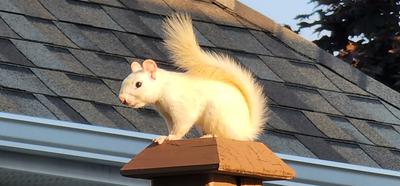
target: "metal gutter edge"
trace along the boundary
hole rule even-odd
[[[297,176],[295,179],[290,181],[292,186],[292,183],[312,185],[336,186],[341,185],[363,186],[374,185],[400,185],[400,172],[389,170],[356,165],[316,159],[302,157],[282,154],[277,153],[279,157],[283,159],[287,163],[296,170]],[[275,182],[269,182],[279,185],[288,185],[286,181],[277,181]]]
[[[0,151],[7,152],[16,152],[20,154],[28,154],[38,155],[42,157],[66,159],[84,163],[94,163],[102,165],[116,167],[121,166],[129,161],[134,155],[138,153],[151,143],[151,141],[156,135],[107,128],[75,123],[19,115],[0,112]],[[274,185],[325,185],[329,186],[346,185],[398,185],[400,182],[400,172],[382,169],[335,162],[289,155],[281,154],[276,154],[297,171],[297,176],[294,180],[288,181],[283,181],[265,182]]]
[[[147,146],[156,135],[142,133],[88,125],[62,121],[20,115],[0,112],[0,149],[24,152],[31,154],[37,154],[45,156],[55,156],[68,159],[81,160],[110,165],[122,165],[131,159],[133,155],[140,151]]]

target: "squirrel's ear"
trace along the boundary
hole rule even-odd
[[[148,59],[144,61],[142,65],[144,70],[145,71],[150,73],[152,79],[156,79],[157,64],[156,64],[154,60]]]
[[[131,64],[131,68],[132,72],[136,72],[142,70],[142,69],[141,65],[137,62],[132,62]]]

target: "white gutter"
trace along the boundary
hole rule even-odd
[[[0,112],[0,153],[13,153],[13,156],[28,156],[32,158],[48,157],[43,159],[40,165],[48,164],[48,166],[42,166],[42,171],[48,174],[57,173],[57,176],[66,176],[77,179],[88,179],[92,181],[101,180],[92,173],[93,179],[89,176],[80,174],[72,174],[68,175],[62,170],[56,170],[57,166],[51,165],[53,160],[70,162],[67,165],[77,165],[70,169],[79,170],[85,169],[79,163],[88,165],[87,167],[102,165],[111,168],[106,170],[110,177],[110,170],[114,171],[112,174],[112,179],[107,179],[118,183],[118,185],[146,185],[149,183],[143,181],[125,178],[120,176],[118,171],[119,167],[126,163],[136,154],[152,142],[150,140],[158,136],[147,134],[75,123],[25,116]],[[367,167],[288,155],[277,154],[297,171],[297,178],[292,181],[280,181],[268,182],[268,185],[325,185],[329,186],[350,185],[358,185],[362,186],[375,185],[400,185],[400,173],[395,171]],[[0,155],[0,168],[13,168],[12,163],[5,164],[4,162],[14,162],[15,165],[24,158],[14,159],[9,156]],[[30,171],[40,171],[40,166],[31,165],[34,169]],[[97,175],[101,175],[101,169],[96,169]],[[52,171],[45,171],[46,167],[52,167]],[[44,162],[48,159],[51,162]],[[104,179],[102,183],[107,183]],[[30,161],[31,164],[35,162]]]

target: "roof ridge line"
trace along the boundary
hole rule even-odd
[[[245,17],[241,15],[242,12],[236,10],[242,9],[246,8],[246,11],[252,11],[246,13],[251,13],[255,15],[250,17],[262,18],[264,19],[258,21],[253,19],[248,21],[260,27],[265,29],[265,26],[269,27],[273,26],[271,27],[279,26],[279,24],[275,23],[273,20],[250,8],[244,4],[236,0],[209,0],[212,2],[220,6],[222,6],[230,10],[237,15],[241,17]]]
[[[268,17],[253,9],[244,4],[237,0],[209,0],[220,7],[228,10],[236,16],[238,16],[260,28],[261,28],[261,31],[268,31],[273,38],[273,39],[277,40],[283,44],[288,48],[292,50],[298,54],[311,59],[315,61],[316,59],[312,57],[302,53],[291,47],[284,42],[275,35],[276,31],[278,30],[281,32],[293,32],[288,29],[282,26],[274,21]],[[314,45],[316,48],[321,49],[312,42],[304,39],[297,34],[291,34],[300,39],[306,41],[310,44]]]

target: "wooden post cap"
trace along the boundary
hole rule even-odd
[[[150,145],[135,157],[121,169],[121,174],[129,177],[150,179],[162,176],[168,176],[205,173],[213,173],[246,177],[255,178],[263,180],[284,180],[294,178],[295,174],[294,170],[285,163],[263,144],[259,142],[240,141],[218,138],[199,138],[195,139],[167,141],[160,145],[154,144]]]

